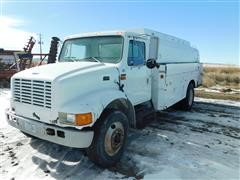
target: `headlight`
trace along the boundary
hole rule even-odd
[[[75,123],[75,115],[73,114],[67,114],[66,121],[67,122],[73,124]]]
[[[93,122],[92,114],[91,112],[82,114],[69,114],[60,112],[59,115],[59,119],[60,123],[65,124],[80,126],[90,124]]]

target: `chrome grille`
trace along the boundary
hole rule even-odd
[[[51,82],[45,81],[34,80],[24,79],[13,79],[13,97],[14,101],[23,103],[28,104],[49,108],[51,108]]]

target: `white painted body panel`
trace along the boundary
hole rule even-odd
[[[124,70],[124,73],[126,73],[127,77],[125,81],[123,81],[125,86],[124,90],[127,96],[134,106],[144,102],[149,101],[151,98],[151,70],[144,65],[132,66],[128,66],[127,62],[128,48],[129,44],[128,42],[133,39],[132,36],[136,34],[129,33],[125,39],[126,44],[125,45],[126,48],[125,53],[125,61],[121,68],[125,69]],[[147,38],[139,38],[141,39],[137,39],[137,40],[145,43],[146,51],[146,52],[150,51],[149,50],[149,39]],[[146,54],[146,61],[148,58],[148,53],[147,53]]]
[[[169,35],[155,31],[147,29],[137,29],[132,31],[137,32],[143,35],[152,35],[158,38],[159,39],[158,50],[158,55],[157,62],[162,63],[181,63],[186,62],[184,63],[198,62],[199,64],[199,54],[198,50],[192,47],[188,41]]]
[[[158,110],[163,110],[173,105],[186,97],[187,88],[189,84],[189,82],[193,80],[195,84],[195,86],[198,86],[201,82],[200,72],[201,68],[201,64],[197,63],[181,63],[179,64],[161,64],[159,69],[154,69],[152,72],[152,101],[155,109]]]

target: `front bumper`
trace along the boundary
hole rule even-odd
[[[82,131],[72,128],[64,128],[53,125],[51,125],[40,122],[24,117],[16,115],[12,111],[8,110],[7,109],[6,114],[8,123],[12,126],[26,133],[39,138],[42,139],[58,144],[70,147],[81,148],[85,148],[89,147],[92,141],[94,135],[93,131]]]

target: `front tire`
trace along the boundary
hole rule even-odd
[[[87,150],[87,152],[89,159],[99,166],[106,168],[106,167],[110,167],[117,163],[121,158],[125,148],[126,140],[128,134],[128,130],[129,126],[127,116],[123,113],[121,111],[115,110],[109,109],[111,110],[106,110],[101,116],[94,128],[94,137],[93,141],[91,145]]]

